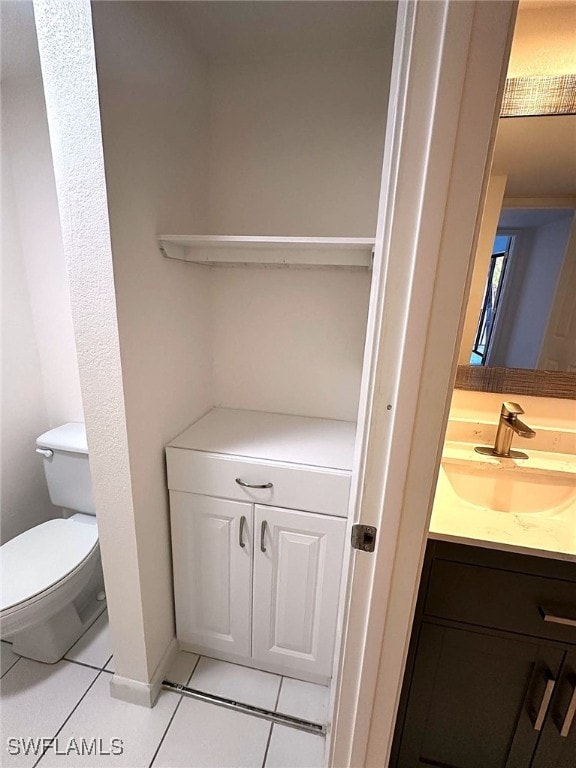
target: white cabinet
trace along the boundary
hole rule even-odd
[[[195,646],[208,648],[225,653],[251,656],[252,551],[253,509],[251,504],[178,492],[170,492],[174,581],[177,631],[179,639]]]
[[[346,522],[339,518],[259,506],[255,510],[255,534],[256,542],[254,563],[252,656],[255,660],[267,664],[278,663],[297,672],[330,677],[338,606],[340,579]]]
[[[177,637],[184,649],[315,682],[327,682],[331,673],[346,529],[346,513],[354,439],[354,425],[342,422],[220,409],[215,409],[171,443],[166,452],[169,478]],[[302,509],[286,509],[286,503],[298,498]],[[300,464],[303,459],[315,464]],[[332,507],[336,514],[325,513]]]

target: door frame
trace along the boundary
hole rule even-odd
[[[333,718],[327,749],[327,765],[345,768],[380,768],[388,764],[453,384],[482,207],[485,196],[517,6],[515,0],[494,3],[453,0],[399,2],[364,368],[350,520],[379,528],[375,553],[351,552],[343,577],[345,594],[342,632],[337,642],[332,704]]]

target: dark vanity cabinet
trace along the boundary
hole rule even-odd
[[[439,768],[576,768],[576,563],[567,562],[443,542],[430,542],[426,556],[390,767],[435,766]]]

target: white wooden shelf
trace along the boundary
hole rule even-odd
[[[372,264],[372,256],[375,242],[374,238],[347,237],[295,237],[192,235],[158,235],[158,241],[161,252],[166,257],[201,264],[255,264],[348,267],[359,267],[370,268]]]

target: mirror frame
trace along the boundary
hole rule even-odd
[[[570,399],[576,399],[576,373],[568,372],[482,366],[458,365],[456,375],[455,388],[459,389],[507,394],[511,393],[515,394]]]

